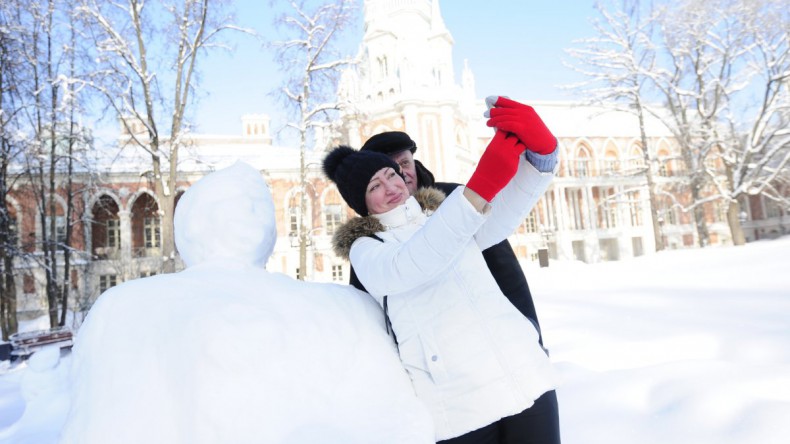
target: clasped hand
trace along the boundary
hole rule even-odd
[[[556,140],[532,107],[511,100],[500,96],[489,96],[486,101],[488,107],[485,116],[489,118],[487,125],[496,129],[495,135],[480,158],[477,167],[466,187],[471,189],[490,203],[496,195],[516,175],[520,156],[526,149],[544,156],[553,152],[557,144]]]
[[[489,109],[483,115],[488,118],[487,126],[496,128],[498,130],[513,133],[528,150],[543,155],[551,154],[557,146],[557,141],[539,116],[532,107],[509,99],[502,96],[488,96],[485,101]]]

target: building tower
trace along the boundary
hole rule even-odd
[[[341,119],[341,133],[352,146],[359,146],[372,135],[389,130],[405,131],[415,140],[419,148],[416,155],[441,180],[463,180],[477,155],[477,143],[470,129],[471,118],[468,114],[475,96],[473,76],[470,71],[464,74],[464,86],[456,84],[452,54],[454,42],[442,19],[438,0],[366,0],[364,4],[364,34],[358,55],[359,64],[343,74],[339,90],[339,100],[349,105]]]

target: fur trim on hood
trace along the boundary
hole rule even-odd
[[[377,218],[373,216],[366,216],[364,217],[356,217],[343,224],[335,233],[332,239],[333,250],[336,255],[344,259],[349,260],[350,250],[354,241],[361,237],[368,236],[374,236],[376,233],[386,231],[385,228]],[[438,189],[429,187],[419,189],[415,192],[414,197],[418,202],[425,213],[429,215],[435,211],[446,197],[445,193]]]

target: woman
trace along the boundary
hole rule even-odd
[[[387,155],[340,146],[324,159],[324,172],[337,186],[344,199],[361,217],[348,221],[333,238],[336,254],[349,259],[366,290],[383,306],[396,337],[401,359],[418,395],[432,413],[437,440],[455,443],[475,442],[559,442],[558,434],[550,440],[540,440],[524,427],[523,415],[536,399],[556,386],[550,363],[538,342],[538,335],[533,325],[505,298],[487,268],[480,251],[506,238],[519,224],[548,186],[556,160],[556,141],[531,107],[499,98],[488,123],[498,129],[468,183],[446,197],[436,189],[421,189],[411,197],[397,165]]]

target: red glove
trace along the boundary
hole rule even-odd
[[[474,191],[489,203],[499,191],[513,178],[517,171],[519,159],[526,148],[514,135],[501,131],[496,131],[495,135],[480,158],[476,169],[466,186]]]
[[[496,99],[493,107],[487,112],[490,118],[487,122],[487,126],[503,131],[511,132],[531,151],[543,155],[553,153],[558,142],[532,107],[511,100],[501,96]]]

